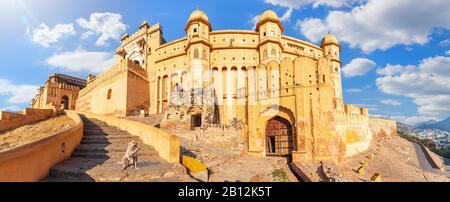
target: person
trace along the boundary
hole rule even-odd
[[[126,149],[124,157],[122,159],[122,170],[124,170],[131,166],[132,168],[137,169],[138,169],[138,151],[141,149],[138,145],[136,141],[133,140],[129,142],[128,145],[127,149]]]

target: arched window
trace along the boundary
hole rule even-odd
[[[204,49],[202,52],[202,59],[204,60],[208,60],[207,53],[208,52]]]
[[[112,89],[109,89],[107,93],[107,100],[110,100],[111,98],[112,93]]]
[[[264,49],[263,54],[263,58],[267,58],[267,54],[268,54],[266,49],[265,51]]]
[[[198,59],[199,57],[199,53],[198,49],[194,49],[194,59]]]
[[[227,96],[227,86],[228,78],[227,69],[228,68],[224,67],[222,69],[222,84],[221,86],[223,94],[223,98],[226,98]]]
[[[271,53],[272,56],[276,56],[276,52],[275,48],[272,48]]]
[[[217,91],[218,85],[218,74],[219,72],[217,67],[214,67],[212,70],[212,82],[213,86]]]
[[[237,86],[238,84],[237,69],[236,67],[232,67],[231,70],[231,88],[232,92],[230,92],[234,95],[238,94],[237,93],[238,86]]]

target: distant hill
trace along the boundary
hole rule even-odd
[[[399,130],[405,131],[406,129],[406,131],[414,129],[414,126],[406,124],[399,122],[397,122],[397,126]]]
[[[450,117],[441,121],[429,121],[415,125],[414,128],[425,129],[437,129],[444,130],[448,132],[450,132]]]

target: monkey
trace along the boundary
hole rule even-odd
[[[122,159],[122,170],[126,170],[130,166],[135,169],[138,169],[138,157],[137,152],[141,149],[138,145],[136,141],[133,140],[128,143],[128,146],[124,156]]]

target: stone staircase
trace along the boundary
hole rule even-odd
[[[90,119],[82,116],[84,127],[84,134],[81,143],[74,151],[70,159],[64,161],[56,165],[50,169],[49,177],[42,181],[48,182],[73,181],[160,181],[169,182],[192,181],[182,165],[168,163],[158,156],[157,151],[152,147],[143,143],[139,138],[117,128],[110,126],[103,122],[95,119]],[[124,154],[128,144],[131,140],[135,140],[141,148],[138,154],[139,169],[128,169],[121,172],[121,160]]]

